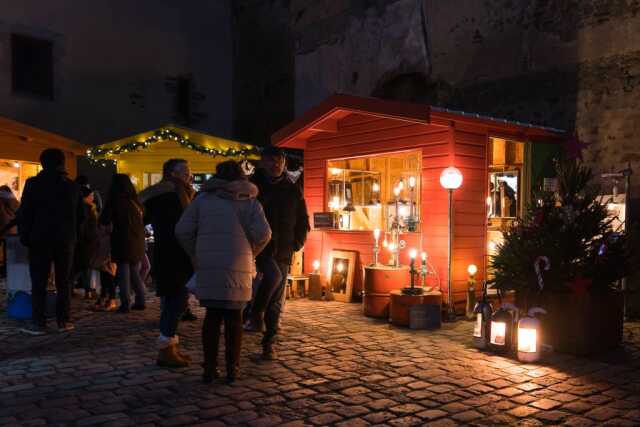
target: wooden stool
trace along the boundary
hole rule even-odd
[[[308,294],[309,282],[309,275],[287,275],[287,298],[304,297]]]
[[[433,304],[441,306],[442,302],[442,293],[439,291],[435,291],[427,292],[421,295],[404,295],[401,290],[395,290],[390,293],[391,297],[390,304],[390,322],[395,325],[400,326],[409,326],[409,310],[410,306],[418,304]]]

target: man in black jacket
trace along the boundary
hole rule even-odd
[[[82,219],[82,208],[78,186],[69,179],[65,170],[65,155],[60,149],[45,149],[39,157],[43,169],[38,175],[27,180],[25,186],[17,216],[18,231],[21,243],[29,248],[29,264],[32,286],[32,325],[22,331],[32,335],[42,335],[46,333],[45,309],[49,274],[53,262],[55,273],[55,281],[57,292],[56,314],[59,331],[71,331],[75,327],[70,321],[70,279],[74,248],[77,239],[78,225]]]
[[[262,204],[268,222],[272,231],[272,240],[256,259],[257,269],[264,275],[253,303],[251,316],[252,324],[260,329],[266,328],[262,342],[263,349],[262,356],[263,360],[272,360],[276,357],[273,347],[284,302],[284,291],[293,253],[301,249],[305,242],[310,227],[306,205],[301,190],[289,180],[285,173],[285,157],[283,151],[275,147],[268,147],[263,151],[261,166],[256,172],[252,180],[259,190],[258,199]]]
[[[145,208],[145,224],[152,224],[154,235],[154,251],[152,260],[157,292],[161,299],[160,334],[158,341],[159,354],[158,352],[157,365],[169,367],[180,367],[187,366],[191,359],[188,355],[179,352],[177,331],[179,320],[187,308],[188,294],[186,284],[193,273],[191,260],[175,238],[175,227],[184,210],[193,199],[195,192],[191,184],[192,176],[188,162],[183,159],[168,159],[163,166],[163,179],[158,183],[142,191],[139,197]]]

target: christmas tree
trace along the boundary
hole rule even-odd
[[[628,237],[611,227],[612,219],[608,215],[606,206],[607,200],[600,200],[598,188],[592,184],[592,174],[590,169],[572,160],[556,161],[557,187],[555,192],[538,191],[524,216],[504,232],[504,242],[498,246],[497,254],[489,261],[495,277],[489,282],[502,294],[510,290],[516,290],[516,303],[523,308],[537,302],[541,295],[556,292],[596,293],[611,290],[618,280],[627,275],[631,253]]]

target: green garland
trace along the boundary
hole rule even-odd
[[[154,134],[143,141],[134,141],[111,148],[105,148],[95,147],[87,150],[87,157],[91,163],[105,166],[110,163],[115,165],[117,160],[104,158],[100,159],[95,158],[136,151],[147,148],[151,145],[158,142],[166,140],[174,140],[184,147],[200,153],[212,156],[231,157],[239,156],[244,157],[251,155],[259,155],[261,151],[258,147],[244,148],[232,148],[224,149],[210,148],[196,143],[192,141],[187,137],[169,129],[161,129],[154,132]]]

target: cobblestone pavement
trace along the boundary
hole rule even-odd
[[[336,425],[341,426],[389,425],[394,426],[513,425],[530,426],[562,424],[572,426],[607,425],[640,426],[640,323],[626,324],[624,348],[594,360],[552,355],[541,365],[523,365],[512,359],[479,352],[470,347],[471,324],[463,320],[434,332],[405,330],[363,317],[357,304],[297,300],[288,302],[279,354],[280,361],[258,363],[252,356],[258,349],[258,335],[246,335],[242,364],[244,377],[233,386],[201,384],[199,329],[202,321],[181,325],[182,341],[194,358],[193,367],[177,370],[160,369],[155,364],[158,309],[157,299],[152,297],[146,312],[123,315],[83,311],[74,333],[29,338],[13,333],[15,325],[5,320],[0,321],[0,425],[63,425],[94,426],[159,425],[163,426],[196,425],[220,426],[225,425],[272,426]]]

